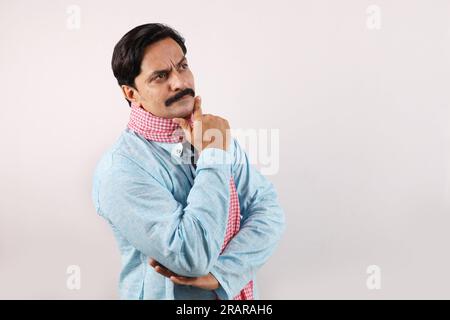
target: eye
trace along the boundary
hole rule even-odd
[[[188,64],[186,63],[185,63],[180,66],[184,69],[187,69],[188,68]]]
[[[156,76],[156,79],[164,79],[167,75],[165,72],[163,73],[161,73]]]

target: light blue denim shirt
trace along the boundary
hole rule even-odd
[[[215,299],[214,292],[191,286],[178,285],[155,271],[148,262],[150,256],[174,272],[184,276],[195,277],[212,273],[221,286],[215,291],[221,300],[233,299],[250,280],[254,280],[254,297],[259,300],[258,288],[255,277],[258,270],[268,259],[275,249],[285,227],[284,214],[279,204],[273,185],[250,164],[246,154],[234,138],[227,151],[213,148],[206,148],[198,158],[196,170],[190,163],[191,152],[188,144],[160,143],[148,140],[126,128],[112,148],[105,153],[97,165],[93,179],[92,199],[97,213],[108,221],[116,239],[122,256],[122,269],[120,274],[119,289],[121,299]],[[241,228],[221,255],[220,250],[224,240],[228,218],[229,196],[229,181],[233,174],[240,202],[241,218]]]

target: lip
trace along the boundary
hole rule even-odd
[[[176,101],[175,103],[182,101],[189,97],[190,97],[190,95],[186,95]]]
[[[187,98],[189,97],[193,97],[189,94],[184,95],[182,98],[177,99],[177,100],[172,102],[170,105],[165,105],[168,107],[172,106],[172,105],[176,104],[181,101],[182,101]]]

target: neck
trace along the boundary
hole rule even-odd
[[[159,142],[177,143],[183,140],[183,134],[179,125],[172,122],[172,119],[158,117],[147,111],[142,107],[136,104],[132,104],[130,118],[127,127],[148,140]]]

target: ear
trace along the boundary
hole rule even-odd
[[[121,88],[125,98],[132,103],[140,105],[140,96],[137,90],[131,87],[126,85],[122,85]]]

